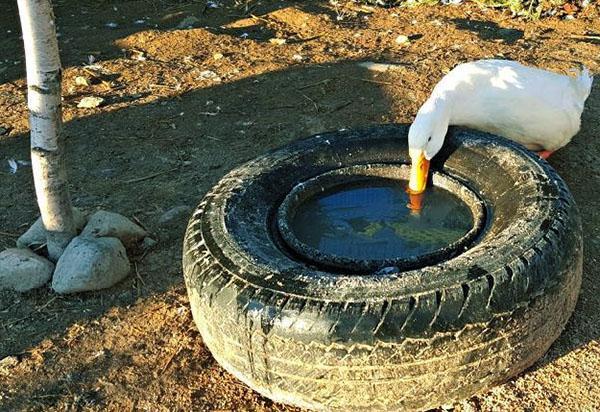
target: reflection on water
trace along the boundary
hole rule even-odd
[[[459,239],[471,229],[473,222],[470,209],[454,195],[442,189],[434,187],[427,190],[422,211],[419,215],[415,215],[407,208],[408,196],[405,192],[406,181],[371,180],[365,182],[335,187],[310,198],[300,205],[291,222],[291,228],[300,241],[325,253],[353,259],[396,259],[424,254],[443,247]]]

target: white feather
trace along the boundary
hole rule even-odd
[[[435,146],[438,151],[435,133],[431,142],[425,141],[438,125],[426,124],[430,122],[446,122],[450,125],[460,125],[507,137],[520,143],[532,150],[556,150],[567,144],[580,128],[580,120],[585,101],[589,95],[592,84],[592,78],[585,67],[576,78],[522,65],[514,61],[496,60],[481,60],[459,65],[449,72],[435,87],[430,97],[420,110],[412,127],[412,142],[409,135],[409,143],[413,148],[426,150],[428,145]]]

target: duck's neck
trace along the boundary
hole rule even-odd
[[[437,126],[442,129],[447,129],[450,123],[451,119],[451,105],[449,96],[445,93],[443,94],[433,94],[425,103],[422,108],[433,115],[433,118],[436,125]]]

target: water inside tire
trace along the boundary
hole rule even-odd
[[[407,181],[372,177],[363,180],[331,187],[304,200],[296,209],[289,226],[299,241],[326,254],[351,259],[402,259],[426,254],[444,247],[462,238],[473,226],[473,218],[470,208],[456,196],[441,187],[432,187],[427,190],[424,200],[424,207],[418,215],[407,208],[408,196],[405,191]]]

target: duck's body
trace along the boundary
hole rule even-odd
[[[411,191],[418,194],[424,190],[426,181],[428,162],[441,149],[449,125],[464,126],[503,136],[518,142],[530,149],[543,152],[544,157],[567,144],[578,131],[585,101],[591,92],[592,78],[586,68],[574,77],[525,66],[517,62],[504,60],[481,60],[459,65],[449,72],[435,87],[431,95],[419,110],[409,132],[409,147],[413,165],[410,186]]]
[[[554,151],[566,145],[579,130],[584,103],[590,92],[592,80],[585,68],[576,78],[522,65],[514,61],[492,60],[481,60],[457,66],[440,81],[433,90],[432,97],[446,96],[450,109],[449,124],[469,127],[507,137],[520,143],[532,150]]]

